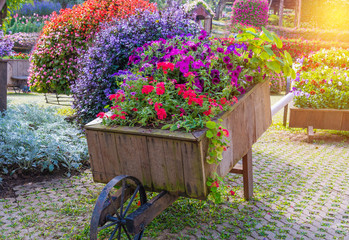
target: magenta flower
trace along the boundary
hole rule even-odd
[[[227,64],[230,63],[231,60],[229,56],[226,56],[223,58],[223,62]]]
[[[242,72],[242,68],[239,66],[237,66],[236,69],[237,72],[240,73]]]
[[[224,49],[222,48],[217,48],[217,52],[222,53],[224,52]]]
[[[251,82],[253,79],[253,77],[251,76],[245,75],[247,76],[245,76],[247,81]]]
[[[205,66],[202,62],[201,60],[197,60],[199,61],[194,61],[192,64],[192,68],[195,69],[199,69],[200,67],[204,67]]]

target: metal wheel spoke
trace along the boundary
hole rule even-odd
[[[139,190],[140,186],[137,186],[137,187],[133,195],[130,200],[128,205],[125,210],[124,214],[122,215],[123,219],[126,215],[131,205]]]
[[[111,235],[109,239],[110,240],[112,240],[115,235],[116,231],[121,228],[120,227],[119,225],[117,226],[116,226]]]
[[[118,240],[122,239],[121,238],[121,228],[120,226],[118,233]]]
[[[132,239],[127,231],[127,230],[123,224],[122,227],[124,230],[126,234],[128,239],[131,240],[132,240]]]
[[[121,197],[120,212],[120,216],[123,217],[123,206],[124,202],[125,188],[126,188],[125,184],[125,180],[123,178],[122,183],[122,190]]]
[[[111,223],[98,228],[98,231],[100,231],[104,229],[112,226],[118,224],[118,222],[113,222]]]

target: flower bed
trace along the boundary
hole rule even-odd
[[[290,127],[301,127],[312,126],[315,128],[341,130],[349,130],[347,124],[349,117],[348,113],[349,105],[349,50],[337,49],[323,50],[316,53],[303,60],[303,65],[299,74],[294,83],[293,91],[295,95],[294,102],[295,108],[291,108],[290,119]],[[321,108],[321,111],[314,111]],[[342,109],[345,111],[340,111]]]

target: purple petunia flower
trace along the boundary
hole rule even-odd
[[[220,81],[221,80],[217,77],[215,77],[212,79],[212,83],[215,85],[219,83]]]
[[[226,56],[223,58],[223,62],[227,64],[230,63],[231,60],[229,56]]]
[[[236,70],[235,69],[232,73],[232,76],[236,77],[237,78],[238,78],[240,73]]]
[[[205,66],[202,62],[201,60],[197,60],[199,61],[194,61],[192,64],[192,68],[195,69],[199,69],[200,67],[204,67]]]
[[[222,53],[224,52],[224,49],[222,48],[217,48],[217,52]]]
[[[251,76],[245,75],[247,76],[245,76],[247,81],[251,82],[253,79],[253,77]]]
[[[240,73],[242,72],[242,68],[239,66],[237,66],[236,69],[237,72]]]
[[[190,47],[191,50],[195,52],[197,51],[197,47],[198,46],[194,45]]]
[[[239,87],[237,90],[242,94],[246,93],[246,91],[243,87]]]
[[[204,83],[201,79],[197,78],[195,78],[194,86],[198,87],[197,88],[197,92],[202,92],[203,91],[203,87]]]
[[[234,86],[237,84],[238,80],[238,78],[234,76],[232,76],[231,80],[231,84]]]
[[[228,71],[229,70],[233,69],[233,64],[232,63],[228,63],[227,66]]]
[[[216,69],[212,69],[214,70],[211,70],[211,77],[214,78],[219,78],[220,74],[220,71]]]

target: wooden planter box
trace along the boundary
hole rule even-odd
[[[311,127],[315,129],[323,129],[336,130],[349,131],[349,110],[324,109],[307,109],[299,108],[292,106],[290,108],[290,115],[289,126],[297,128],[306,128]]]
[[[214,166],[207,163],[206,158],[209,140],[205,136],[206,130],[196,131],[192,133],[178,132],[171,132],[166,130],[152,129],[146,129],[138,127],[106,127],[95,120],[85,126],[90,159],[94,181],[106,183],[117,175],[125,174],[137,177],[149,191],[159,191],[166,190],[173,194],[192,198],[205,199],[209,193],[209,189],[206,184],[207,178],[213,174]],[[230,132],[228,150],[224,152],[223,159],[217,168],[219,176],[225,176],[234,166],[251,148],[257,140],[271,124],[271,116],[269,86],[267,81],[256,85],[235,104],[232,110],[222,114],[223,124]]]

